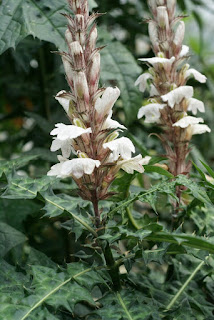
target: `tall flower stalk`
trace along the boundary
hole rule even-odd
[[[185,32],[185,25],[182,20],[183,16],[176,16],[176,0],[148,0],[148,4],[153,18],[148,19],[148,26],[149,34],[155,56],[151,58],[138,59],[149,64],[148,72],[144,73],[137,79],[136,84],[143,93],[148,87],[150,91],[150,97],[147,105],[142,107],[139,111],[138,118],[145,116],[145,123],[156,123],[162,128],[162,132],[159,136],[164,147],[169,161],[169,171],[174,175],[184,174],[187,175],[191,169],[191,162],[187,159],[190,151],[189,144],[193,135],[200,134],[211,131],[207,125],[203,124],[204,120],[200,117],[194,117],[198,111],[205,112],[204,103],[192,97],[194,93],[193,87],[187,85],[188,78],[193,77],[201,83],[206,83],[206,77],[194,69],[190,68],[190,65],[186,63],[189,57],[189,47],[183,44]],[[180,187],[177,194],[180,198]]]
[[[66,42],[68,46],[68,52],[60,52],[64,66],[65,71],[68,84],[70,88],[70,92],[61,91],[55,96],[64,109],[71,123],[69,126],[61,123],[56,124],[56,128],[51,131],[51,134],[54,138],[51,148],[53,152],[58,150],[62,150],[62,155],[58,156],[60,162],[52,167],[47,175],[62,177],[60,178],[72,177],[78,186],[81,197],[92,202],[96,219],[96,225],[100,226],[100,211],[98,205],[99,201],[106,199],[110,196],[109,187],[115,178],[118,171],[122,169],[129,173],[133,173],[135,170],[142,173],[144,170],[142,165],[148,160],[142,158],[141,154],[133,158],[131,157],[135,150],[133,143],[126,137],[118,138],[120,131],[126,129],[123,125],[112,119],[112,109],[120,94],[119,88],[99,88],[100,66],[100,50],[103,48],[96,48],[97,34],[95,19],[101,15],[97,13],[89,15],[88,0],[68,0],[69,5],[74,15],[65,15],[68,21],[68,26],[65,35]]]

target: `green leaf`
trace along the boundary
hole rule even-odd
[[[57,179],[52,177],[45,176],[40,179],[33,180],[29,178],[11,177],[10,175],[8,185],[6,190],[1,197],[8,199],[35,199],[38,195],[40,200],[46,203],[45,209],[48,216],[54,216],[61,215],[64,211],[71,215],[71,217],[83,227],[86,229],[96,237],[97,235],[95,231],[90,220],[84,217],[79,213],[74,213],[70,210],[76,206],[79,206],[80,202],[73,198],[69,198],[63,195],[64,198],[56,196],[52,193],[51,194],[46,192]],[[84,202],[84,206],[89,203]]]
[[[213,179],[214,177],[214,172],[208,165],[201,161],[201,162],[208,172]]]
[[[19,158],[12,160],[8,161],[4,160],[0,160],[0,177],[1,177],[3,173],[7,174],[11,172],[13,169],[17,169],[23,167],[27,164],[32,160],[36,159],[38,157],[34,155],[30,155],[32,156],[23,156]]]
[[[102,303],[103,307],[99,309],[96,313],[93,313],[94,316],[89,317],[89,320],[144,320],[142,319],[160,320],[161,319],[159,315],[158,310],[154,304],[150,300],[150,304],[145,302],[145,297],[141,293],[136,290],[135,291],[129,290],[123,290],[122,292],[118,292],[114,294],[110,293],[99,301]]]
[[[183,175],[179,175],[176,179],[176,183],[177,183],[186,187],[190,190],[192,195],[197,199],[209,206],[212,205],[212,204],[204,188],[203,188],[198,184],[192,180]]]
[[[23,320],[27,319],[31,320],[38,319],[54,319],[55,310],[50,315],[44,306],[47,305],[58,311],[63,308],[69,313],[73,313],[75,305],[80,302],[85,302],[94,307],[96,306],[91,294],[84,285],[87,283],[87,277],[91,272],[96,272],[85,265],[85,268],[77,263],[72,266],[72,272],[68,273],[67,270],[58,270],[46,267],[38,266],[33,266],[28,270],[31,272],[26,275],[20,272],[16,272],[15,268],[3,262],[0,269],[0,289],[2,294],[0,296],[0,309],[2,318],[9,320]],[[103,279],[98,275],[94,274],[89,276],[92,289],[97,284],[103,282]],[[79,284],[75,281],[80,277],[79,281],[82,285]]]
[[[145,172],[155,172],[159,174],[167,177],[171,179],[175,178],[174,177],[170,172],[158,166],[146,165],[144,166]]]
[[[138,110],[141,105],[141,94],[139,90],[134,86],[134,83],[141,72],[141,68],[137,64],[135,59],[129,51],[121,43],[115,41],[106,44],[108,45],[101,51],[101,67],[102,71],[101,76],[102,83],[106,84],[106,82],[117,85],[121,91],[121,96],[123,107],[125,111],[126,117],[126,124],[128,125],[136,120]]]
[[[65,13],[70,11],[66,0],[40,0],[2,0],[0,7],[0,19],[1,23],[0,28],[0,54],[9,48],[15,48],[20,41],[29,35],[52,43],[62,50],[66,48],[64,35],[66,27],[66,19],[60,14],[61,12]],[[90,0],[89,5],[91,9],[97,6],[95,0]]]
[[[7,223],[0,222],[0,257],[4,257],[6,254],[8,252],[14,247],[26,241],[27,240],[25,236],[21,233],[15,229],[6,224]]]

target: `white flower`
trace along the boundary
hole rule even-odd
[[[190,125],[194,125],[199,123],[202,122],[202,123],[204,122],[203,118],[198,118],[190,116],[185,116],[185,117],[181,119],[172,125],[175,127],[186,128]]]
[[[183,58],[183,57],[187,56],[187,55],[189,52],[189,47],[185,45],[183,45],[181,51],[179,55],[179,58]]]
[[[69,111],[70,102],[74,99],[72,99],[72,95],[65,91],[65,90],[61,90],[63,91],[58,92],[55,98],[62,106],[66,112],[67,114]]]
[[[161,114],[160,115],[160,110],[164,108],[166,105],[167,104],[163,104],[153,103],[154,104],[149,104],[140,108],[138,114],[138,119],[143,118],[141,117],[145,116],[145,123],[153,123],[157,122],[160,118]]]
[[[56,176],[61,178],[65,178],[71,176],[76,177],[74,178],[80,179],[84,174],[88,174],[89,175],[94,171],[95,167],[99,167],[100,165],[100,161],[91,159],[89,158],[75,158],[77,159],[67,160],[65,159],[61,162],[51,167],[51,169],[48,173],[49,176]]]
[[[89,128],[85,129],[74,125],[67,125],[60,123],[59,123],[55,125],[57,128],[53,129],[50,134],[52,135],[56,135],[57,137],[57,139],[64,141],[70,139],[74,139],[86,133],[92,133],[91,128]]]
[[[203,113],[204,111],[205,113],[205,109],[204,104],[202,101],[192,98],[188,100],[188,111],[191,111],[195,116],[197,113],[197,111],[199,111]]]
[[[109,88],[106,88],[101,98],[98,98],[95,103],[95,108],[98,114],[102,114],[103,117],[108,114],[109,114],[113,106],[117,100],[120,94],[120,90],[116,87],[116,88],[107,87]]]
[[[135,148],[133,144],[130,139],[126,138],[127,137],[124,137],[117,139],[103,144],[104,149],[108,148],[109,149],[113,152],[111,159],[112,162],[116,161],[121,155],[121,158],[126,159],[126,160],[131,158],[131,154],[135,152]]]
[[[75,150],[73,148],[72,143],[72,139],[63,140],[55,139],[54,139],[52,143],[50,151],[54,152],[60,149],[61,149],[62,153],[62,156],[65,158],[69,158],[71,151],[75,154],[76,154]]]
[[[210,134],[211,130],[207,125],[201,124],[195,124],[191,126],[192,134],[192,135],[201,134],[208,132],[209,132]]]
[[[126,129],[126,127],[118,122],[114,120],[109,117],[108,117],[104,123],[103,128],[102,126],[102,130],[109,129],[116,129],[118,128],[122,129]]]
[[[161,96],[161,97],[164,102],[168,102],[169,106],[172,108],[176,105],[174,104],[179,104],[184,98],[188,99],[192,98],[194,92],[193,91],[193,87],[189,86],[181,86],[171,91],[165,95]]]
[[[142,92],[144,92],[146,89],[148,79],[152,79],[153,78],[151,74],[149,73],[145,73],[141,75],[140,75],[136,81],[135,84],[135,86],[139,85],[139,90]]]
[[[196,80],[201,83],[206,83],[207,78],[205,77],[207,76],[205,76],[196,70],[194,69],[188,69],[185,73],[185,79],[189,78],[192,75],[195,79]]]
[[[175,61],[175,57],[170,58],[170,59],[158,57],[154,57],[152,58],[143,58],[139,59],[140,61],[147,62],[152,65],[155,66],[159,64],[162,64],[168,66],[173,65],[171,64]]]
[[[133,174],[135,170],[136,171],[141,173],[145,172],[144,171],[143,165],[144,165],[148,164],[151,158],[151,157],[148,156],[144,158],[142,158],[142,155],[139,155],[135,157],[127,160],[118,161],[117,164],[117,166],[124,170],[126,172],[130,174]]]
[[[77,158],[75,159],[69,160],[63,163],[61,173],[62,171],[62,175],[73,176],[78,179],[80,179],[84,174],[91,175],[94,170],[96,166],[97,168],[100,166],[100,162],[99,160],[95,160],[88,158]]]
[[[176,46],[180,47],[181,46],[184,39],[185,31],[185,25],[183,21],[180,21],[175,33],[175,36],[173,42]]]

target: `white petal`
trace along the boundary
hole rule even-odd
[[[107,118],[102,128],[103,130],[108,129],[115,129],[119,128],[124,129],[128,129],[125,126],[114,120],[110,118]]]
[[[89,158],[78,158],[67,161],[65,161],[62,166],[62,174],[66,176],[73,176],[78,179],[79,179],[85,174],[91,175],[95,168],[100,166],[100,161],[91,159]]]
[[[184,128],[186,128],[190,125],[194,125],[197,124],[201,122],[203,123],[205,121],[201,118],[196,118],[191,116],[187,116],[174,123],[173,126]]]
[[[116,88],[107,87],[109,88],[106,88],[102,95],[102,97],[97,99],[95,103],[95,108],[98,113],[103,115],[104,116],[110,112],[113,106],[117,100],[120,94],[120,90],[116,87]]]
[[[189,47],[185,45],[183,45],[180,53],[179,58],[183,58],[183,57],[187,56],[187,55],[189,52]]]
[[[155,86],[152,84],[151,83],[150,89],[151,87],[150,92],[150,97],[159,96],[159,93]]]
[[[128,173],[131,174],[133,174],[135,170],[136,171],[141,173],[145,172],[144,171],[143,165],[147,165],[149,162],[151,158],[151,157],[148,156],[144,158],[142,158],[142,155],[139,155],[135,157],[127,160],[118,161],[117,165],[122,169]]]
[[[145,73],[140,76],[138,78],[135,83],[135,86],[139,85],[139,90],[142,92],[144,92],[146,89],[148,79],[152,79],[153,78],[151,74],[149,73]]]
[[[57,139],[61,140],[74,139],[86,133],[92,133],[91,128],[89,128],[85,129],[74,125],[66,125],[61,123],[54,125],[58,128],[53,129],[50,134],[52,135],[56,135],[57,137]]]
[[[160,118],[161,115],[159,110],[163,109],[166,105],[167,104],[161,104],[155,103],[153,104],[149,104],[140,108],[138,114],[138,119],[142,118],[144,116],[146,117],[145,122],[146,123],[153,123],[157,122]]]
[[[197,113],[197,111],[199,111],[203,113],[204,111],[205,113],[205,110],[204,103],[201,101],[194,98],[190,98],[192,99],[189,99],[188,104],[188,111],[191,111],[195,116]]]
[[[57,94],[55,98],[62,106],[66,112],[67,114],[69,111],[70,102],[72,99],[72,95],[68,93],[64,90],[63,90],[58,93]]]
[[[104,149],[108,148],[109,149],[113,152],[112,161],[116,161],[119,157],[120,156],[124,159],[130,159],[131,157],[132,151],[133,153],[135,152],[135,148],[133,144],[130,139],[126,138],[127,137],[124,137],[117,139],[103,144]]]
[[[169,106],[172,108],[173,108],[175,104],[179,104],[184,98],[188,99],[192,98],[194,92],[193,91],[193,87],[189,86],[181,86],[173,90],[167,94],[162,96],[161,97],[164,102],[168,102]]]
[[[186,71],[185,75],[185,79],[186,79],[192,75],[195,79],[196,80],[200,82],[201,83],[205,83],[207,79],[206,76],[205,76],[196,70],[194,69],[190,69]]]
[[[207,125],[201,124],[196,124],[191,126],[192,131],[192,135],[201,134],[208,132],[209,132],[210,134],[211,130]]]
[[[63,162],[56,164],[53,166],[52,166],[50,171],[48,171],[47,175],[50,176],[56,176],[60,178],[66,178],[67,176],[68,175],[63,175],[62,172],[62,168]]]
[[[156,57],[152,57],[154,58],[143,58],[139,59],[140,61],[147,62],[152,65],[154,66],[158,64],[163,64],[170,65],[175,61],[175,57],[169,58],[171,59]]]

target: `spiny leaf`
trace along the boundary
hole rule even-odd
[[[38,157],[34,155],[29,155],[31,156],[23,156],[19,158],[8,161],[4,160],[0,160],[0,177],[1,177],[3,173],[7,174],[11,172],[13,169],[17,169],[22,167],[29,163],[32,160],[36,159]]]
[[[20,232],[6,224],[2,222],[0,222],[0,257],[4,257],[6,254],[8,252],[14,247],[26,241],[27,240],[25,236]]]
[[[36,0],[2,0],[0,7],[0,54],[9,48],[15,48],[20,41],[29,35],[36,37],[42,40],[48,41],[56,45],[58,49],[65,50],[65,40],[64,35],[66,27],[66,21],[64,17],[60,15],[60,12],[68,12],[67,0],[48,0],[44,1]],[[95,0],[90,0],[89,3],[91,9],[96,6]]]

